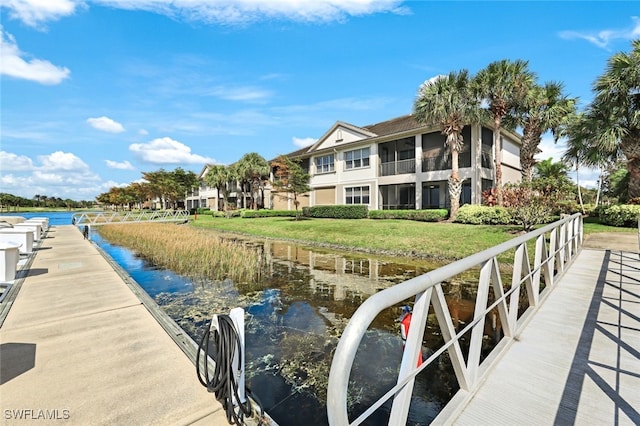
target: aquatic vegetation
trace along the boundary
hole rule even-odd
[[[197,279],[209,279],[219,281],[226,279],[243,282],[251,281],[260,276],[263,266],[262,256],[255,248],[220,239],[215,233],[210,231],[172,224],[154,223],[142,223],[138,224],[116,224],[99,227],[99,233],[112,243],[130,248],[143,258],[160,267],[170,269],[177,273]]]

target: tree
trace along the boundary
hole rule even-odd
[[[194,188],[199,186],[198,176],[192,171],[186,171],[179,167],[173,171],[171,177],[172,183],[175,189],[176,196],[173,201],[174,207],[178,207],[177,206],[178,201],[183,200],[188,192],[189,192]]]
[[[270,168],[268,163],[263,157],[256,153],[252,152],[244,155],[235,165],[236,172],[244,189],[244,184],[248,184],[250,186],[251,196],[251,208],[256,209],[257,210],[262,203],[263,185],[263,181],[269,178]],[[244,191],[243,193],[243,204],[244,202]]]
[[[196,174],[190,171],[186,171],[179,167],[172,172],[167,171],[163,169],[153,172],[142,172],[143,177],[148,183],[150,191],[154,196],[160,198],[162,203],[162,208],[168,208],[170,204],[172,208],[176,208],[179,201],[183,199],[186,193],[192,188],[198,185],[198,180]]]
[[[494,186],[498,205],[503,205],[502,190],[502,153],[501,138],[502,122],[509,114],[513,114],[516,106],[521,104],[532,86],[535,76],[528,68],[528,62],[520,60],[513,61],[501,60],[490,63],[486,68],[479,71],[472,83],[477,96],[486,102],[488,111],[493,119],[494,127],[493,143],[495,152],[494,159]]]
[[[468,71],[463,69],[457,72],[452,72],[445,76],[439,76],[423,83],[419,89],[417,98],[414,104],[414,111],[417,122],[425,124],[437,124],[445,138],[445,146],[451,157],[452,171],[448,181],[448,187],[451,201],[450,220],[455,220],[460,204],[460,196],[462,188],[462,181],[459,175],[459,166],[458,157],[464,145],[462,131],[464,126],[479,121],[481,111],[479,103],[471,90]]]
[[[222,165],[213,165],[208,167],[208,170],[204,178],[206,184],[217,190],[218,198],[218,210],[227,211],[226,202],[227,193],[226,188],[231,176],[229,167]]]
[[[298,197],[302,194],[310,191],[309,181],[310,177],[302,168],[298,163],[283,155],[281,155],[271,162],[272,169],[273,167],[275,179],[272,186],[279,191],[285,192],[287,195],[280,197],[288,197],[291,193],[296,210],[296,221],[299,217],[298,209],[300,204]]]
[[[571,180],[568,175],[569,170],[569,166],[565,163],[561,161],[555,163],[551,157],[536,164],[535,169],[535,173],[537,178],[547,179],[550,178],[556,179],[567,182]]]
[[[149,183],[145,182],[133,182],[128,186],[129,192],[135,200],[138,205],[138,208],[142,209],[143,205],[147,200],[151,199],[153,195],[150,187]]]
[[[632,49],[630,53],[618,52],[609,58],[605,72],[597,79],[594,85],[595,97],[583,117],[587,122],[586,126],[598,130],[586,140],[590,149],[609,156],[613,159],[619,158],[621,153],[626,159],[626,166],[629,173],[628,197],[632,199],[640,197],[640,38],[632,41]]]
[[[567,126],[571,116],[575,113],[575,99],[567,97],[563,92],[563,84],[555,82],[548,82],[543,86],[533,85],[527,93],[521,104],[516,106],[516,121],[523,129],[522,145],[520,151],[521,172],[523,181],[531,181],[535,164],[535,156],[542,139],[542,135],[548,131],[552,132],[556,142]]]

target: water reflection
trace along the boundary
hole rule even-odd
[[[327,424],[325,401],[330,364],[338,339],[352,314],[367,297],[383,289],[431,270],[439,265],[409,262],[402,263],[360,254],[345,254],[276,242],[241,242],[254,245],[263,255],[268,266],[259,280],[250,283],[216,282],[188,279],[150,265],[126,249],[111,245],[96,234],[92,238],[119,263],[194,340],[199,341],[213,314],[225,313],[238,305],[246,310],[246,357],[247,384],[261,400],[265,409],[280,425]],[[348,405],[354,417],[395,384],[402,354],[402,342],[399,335],[397,321],[399,312],[397,307],[380,314],[364,337],[352,370]],[[418,376],[409,420],[410,424],[428,424],[457,390],[457,384],[447,353]],[[456,326],[461,326],[472,319],[475,294],[466,285],[450,286],[448,299]],[[443,344],[436,321],[430,319],[425,336],[425,356]],[[389,407],[387,403],[365,424],[387,424]]]

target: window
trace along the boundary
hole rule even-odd
[[[370,163],[370,148],[364,148],[351,151],[347,151],[345,154],[345,161],[346,169],[352,169],[359,168],[368,167]]]
[[[361,187],[355,187],[345,188],[345,204],[369,204],[370,200],[370,191],[369,186],[365,186]]]
[[[316,170],[316,174],[329,173],[334,172],[334,154],[318,157],[315,158]]]

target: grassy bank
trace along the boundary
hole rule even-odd
[[[399,220],[378,220],[362,219],[358,220],[318,219],[294,221],[290,218],[230,219],[199,215],[197,220],[190,222],[193,227],[211,229],[239,234],[300,242],[306,242],[333,247],[347,248],[390,254],[409,254],[420,257],[448,259],[459,259],[513,238],[517,227],[505,226],[481,226],[441,223],[429,223]]]
[[[519,228],[515,226],[490,226],[443,223],[430,223],[401,220],[375,220],[367,219],[351,220],[329,219],[296,220],[280,217],[253,219],[231,218],[215,218],[208,215],[199,215],[197,220],[190,221],[192,227],[210,229],[239,234],[322,245],[391,254],[402,254],[428,258],[445,259],[460,259],[518,236]],[[632,228],[619,228],[603,225],[587,218],[584,228],[586,234],[597,232],[637,232]]]

